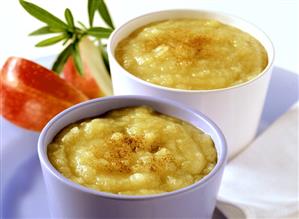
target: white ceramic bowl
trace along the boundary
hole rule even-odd
[[[167,11],[162,11],[146,14],[131,20],[116,29],[110,37],[108,45],[108,52],[112,77],[114,94],[119,95],[136,94],[163,97],[179,101],[202,112],[211,118],[222,130],[228,142],[229,154],[229,158],[231,158],[244,148],[255,136],[262,111],[274,60],[274,49],[272,44],[268,37],[260,30],[251,24],[239,18],[217,12],[198,10],[169,10]],[[115,57],[115,50],[119,42],[135,30],[140,27],[150,23],[168,19],[175,19],[177,18],[206,18],[215,19],[227,24],[234,26],[250,34],[258,40],[266,49],[268,56],[268,64],[262,73],[255,78],[242,84],[223,89],[207,90],[183,90],[164,87],[149,83],[127,72],[117,61]]]
[[[101,218],[105,219],[110,218],[153,218],[157,219],[166,218],[202,218],[206,219],[211,218],[215,206],[217,194],[221,180],[227,156],[227,147],[223,135],[216,125],[200,113],[175,102],[158,98],[139,96],[117,96],[91,100],[74,106],[62,112],[50,121],[41,133],[38,144],[38,153],[48,194],[50,209],[53,218]],[[140,105],[146,105],[150,106],[159,112],[179,118],[188,122],[199,128],[210,135],[214,141],[218,160],[216,166],[209,174],[199,181],[189,186],[176,191],[161,194],[145,196],[137,196],[119,195],[97,191],[85,187],[75,183],[66,178],[55,169],[49,161],[47,154],[47,147],[60,130],[70,124],[83,119],[98,116],[110,110],[119,108]]]

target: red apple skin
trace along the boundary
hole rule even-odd
[[[95,80],[90,73],[88,66],[84,64],[84,71],[83,75],[80,75],[76,69],[75,66],[74,62],[72,57],[69,57],[64,67],[63,72],[63,78],[67,81],[71,83],[72,85],[78,89],[88,97],[91,99],[96,98],[103,96],[103,95],[100,89]]]
[[[2,116],[11,122],[23,128],[35,131],[41,131],[50,119],[63,110],[77,103],[84,101],[88,99],[85,95],[70,84],[62,79],[53,72],[33,62],[22,58],[10,57],[5,63],[1,71],[0,78],[0,111]]]

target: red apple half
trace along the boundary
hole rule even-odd
[[[3,66],[0,77],[0,109],[1,115],[11,122],[21,127],[31,130],[40,131],[52,117],[67,108],[77,103],[84,101],[88,99],[83,93],[51,71],[34,62],[22,58],[10,57]]]

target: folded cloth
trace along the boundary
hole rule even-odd
[[[277,120],[239,155],[229,162],[225,170],[222,183],[219,194],[217,206],[228,219],[254,219],[299,218],[299,204],[298,199],[299,195],[298,172],[299,165],[298,148],[298,129],[299,103],[297,103],[286,113]]]

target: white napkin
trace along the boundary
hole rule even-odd
[[[254,219],[299,218],[299,204],[298,199],[299,195],[298,172],[299,167],[298,146],[298,127],[299,103],[298,103],[275,122],[240,154],[228,163],[224,173],[222,184],[220,190],[217,206],[224,214],[228,219]]]

